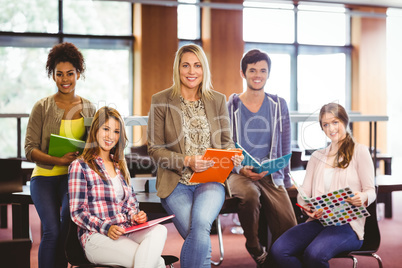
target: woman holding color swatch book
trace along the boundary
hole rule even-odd
[[[308,164],[304,181],[301,187],[305,194],[309,197],[319,196],[328,192],[349,186],[354,191],[354,196],[346,200],[351,204],[358,207],[362,205],[366,207],[375,200],[376,196],[374,182],[374,166],[368,149],[364,146],[355,142],[347,129],[349,118],[344,108],[340,104],[330,103],[321,108],[319,116],[319,122],[322,129],[331,142],[327,148],[315,151]],[[272,246],[271,253],[278,267],[315,267],[329,267],[328,261],[337,254],[346,251],[357,250],[363,245],[365,217],[340,226],[323,226],[318,220],[322,216],[323,210],[312,211],[306,206],[304,211],[309,217],[308,221],[292,228],[285,232]],[[298,202],[303,204],[301,196],[298,194]]]

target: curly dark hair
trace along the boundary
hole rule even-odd
[[[57,64],[61,62],[67,62],[71,63],[82,76],[85,71],[86,65],[85,67],[85,62],[84,58],[82,54],[74,44],[66,42],[55,45],[50,51],[47,58],[46,68],[49,79],[53,74]]]

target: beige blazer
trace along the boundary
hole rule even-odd
[[[165,198],[170,195],[175,188],[181,177],[184,166],[185,153],[184,140],[184,134],[182,130],[182,112],[180,106],[180,96],[172,96],[172,89],[170,88],[153,95],[149,114],[147,135],[148,141],[148,152],[150,156],[155,162],[158,167],[156,184],[157,194],[160,198]],[[207,118],[210,124],[211,136],[211,144],[213,148],[225,149],[230,148],[235,148],[232,138],[225,95],[212,90],[212,99],[208,99],[203,96],[202,101],[204,102]]]

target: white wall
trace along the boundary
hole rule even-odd
[[[397,174],[402,176],[402,33],[400,29],[402,28],[402,9],[391,9],[388,11],[387,26],[387,97],[388,103],[387,112],[389,117],[389,121],[387,124],[388,154],[393,157],[392,172],[393,175]]]

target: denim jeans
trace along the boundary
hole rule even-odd
[[[69,205],[67,193],[68,193],[68,175],[46,177],[42,176],[38,176],[31,178],[30,184],[31,196],[41,221],[43,233],[39,249],[38,258],[39,268],[67,267],[67,261],[64,252],[64,245],[68,230],[69,218]]]
[[[291,268],[306,267],[312,267],[316,268],[325,267],[329,267],[329,260],[336,255],[344,251],[357,250],[361,248],[364,240],[359,240],[356,234],[349,224],[338,226],[333,226],[325,227],[317,220],[300,224],[286,231],[273,245],[271,249],[272,256],[278,267],[287,267]]]
[[[222,184],[214,182],[209,182],[196,185],[186,185],[179,183],[174,190],[168,197],[160,200],[163,206],[169,214],[175,214],[173,221],[176,228],[185,241],[182,247],[180,258],[181,268],[211,267],[211,249],[210,232],[212,224],[218,215],[225,199],[225,190]]]

